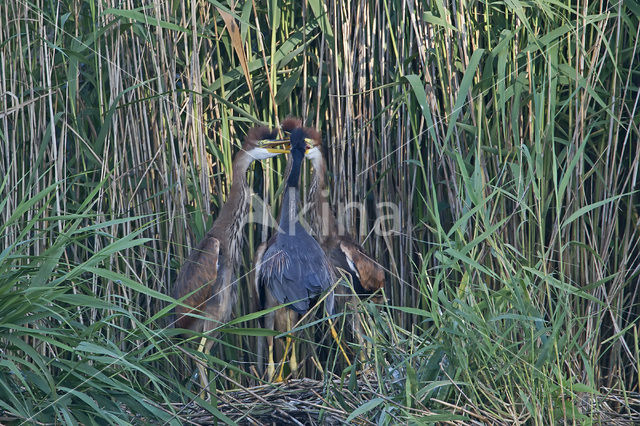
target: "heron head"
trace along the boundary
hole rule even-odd
[[[304,128],[306,136],[305,140],[306,144],[306,150],[305,155],[307,159],[314,160],[322,157],[321,149],[322,143],[320,132],[313,128]]]
[[[277,133],[275,130],[264,127],[256,127],[249,130],[242,148],[242,150],[248,153],[254,160],[261,160],[273,157],[277,155],[289,152],[289,149],[284,145],[288,143],[288,140],[277,139]]]
[[[283,131],[288,134],[295,130],[295,129],[303,127],[301,119],[296,117],[289,116],[282,121],[280,126]]]
[[[296,117],[292,117],[290,116],[281,122],[281,128],[285,133],[290,134],[296,129],[303,129],[306,146],[305,156],[309,159],[313,159],[317,156],[321,156],[321,135],[315,128],[303,127],[302,120]]]

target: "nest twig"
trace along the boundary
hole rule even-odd
[[[324,397],[325,387],[324,382],[303,378],[276,384],[266,384],[244,389],[218,392],[216,396],[218,410],[236,423],[250,425],[281,424],[315,425],[315,424],[332,425],[343,424],[349,413],[328,405]],[[198,425],[211,424],[217,419],[214,415],[196,406],[192,406],[183,408],[181,419],[191,424]]]
[[[233,421],[242,425],[295,424],[300,425],[331,425],[344,424],[350,413],[331,404],[325,394],[327,386],[325,382],[304,378],[276,384],[269,384],[229,391],[219,391],[216,396],[218,410]],[[596,397],[597,404],[592,400],[589,405],[586,398],[581,411],[587,415],[611,425],[631,425],[640,424],[640,394],[627,392],[624,398],[615,391],[609,390],[607,394]],[[198,425],[211,424],[216,421],[216,417],[200,407],[191,404],[182,408],[180,418],[186,424]],[[501,424],[501,419],[492,419],[486,418],[480,422],[475,421],[481,416],[450,404],[442,404],[451,408],[454,413],[470,415],[470,422],[451,421],[446,424],[486,424],[485,422]],[[369,423],[361,417],[354,420],[362,424]],[[367,387],[363,384],[358,388],[363,389]]]

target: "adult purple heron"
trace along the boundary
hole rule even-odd
[[[326,164],[321,151],[321,134],[314,129],[303,127],[300,118],[288,117],[282,122],[281,127],[283,131],[290,133],[299,128],[303,128],[307,145],[306,158],[310,160],[314,170],[306,202],[308,209],[310,229],[327,256],[335,276],[340,276],[342,270],[353,285],[353,289],[358,296],[367,297],[384,287],[385,281],[384,269],[363,250],[348,234],[339,235],[336,220],[329,204],[325,178],[326,172]],[[281,309],[264,315],[264,327],[268,329],[287,330],[298,321],[298,314],[293,310]],[[268,354],[267,367],[268,378],[275,374],[273,354],[273,337],[267,337]],[[361,344],[363,331],[359,315],[353,315],[352,331]],[[340,299],[356,304],[350,288],[345,285],[338,285],[335,293],[342,293],[346,296]],[[257,272],[260,268],[267,244],[263,243],[257,248],[254,260]],[[297,369],[295,345],[287,339],[286,349],[290,347],[291,354],[289,363],[292,373]],[[264,343],[260,339],[258,347],[258,371],[264,371]],[[279,304],[267,293],[261,308],[266,309]],[[255,291],[259,294],[263,293],[260,282],[255,279]]]
[[[266,244],[259,247],[255,257],[255,289],[263,308],[286,304],[290,310],[279,310],[290,318],[290,311],[295,315],[302,315],[310,310],[318,296],[330,289],[335,281],[333,271],[324,252],[316,240],[303,228],[298,219],[298,210],[297,205],[299,197],[298,185],[301,167],[307,146],[305,141],[310,135],[308,130],[301,128],[291,130],[290,139],[292,160],[283,198],[278,228]],[[268,335],[268,377],[271,378],[275,375],[273,345],[273,337]],[[334,302],[332,291],[325,298],[325,309],[328,315],[332,315]],[[265,316],[265,328],[274,329],[275,313],[270,313]],[[292,372],[297,369],[294,350],[290,362]],[[292,340],[287,336],[286,354]],[[286,328],[291,329],[292,323],[290,319]],[[259,351],[259,359],[264,355]],[[278,379],[281,380],[282,368]]]
[[[232,165],[232,182],[229,195],[212,226],[203,239],[192,251],[180,270],[173,288],[173,297],[181,302],[175,309],[175,327],[207,335],[217,327],[230,319],[237,294],[235,275],[241,260],[242,240],[242,231],[247,219],[250,196],[250,192],[246,178],[247,170],[253,161],[266,159],[288,151],[276,147],[280,142],[273,141],[277,133],[264,127],[258,127],[250,130],[241,149],[234,157]],[[201,338],[198,351],[208,354],[214,342],[209,335]],[[198,361],[197,365],[202,386],[204,392],[208,385],[206,370],[203,364]]]

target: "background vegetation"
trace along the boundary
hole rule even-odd
[[[346,369],[329,356],[322,373],[306,358],[303,375],[326,381],[325,405],[347,415],[383,424],[416,420],[547,424],[562,420],[583,423],[614,421],[612,416],[638,419],[640,220],[638,215],[640,4],[635,0],[597,2],[413,0],[354,1],[257,1],[7,0],[0,7],[0,417],[20,421],[125,423],[143,419],[179,423],[187,420],[179,405],[195,398],[191,345],[174,346],[167,316],[171,286],[181,262],[210,225],[228,191],[231,159],[247,129],[257,123],[274,124],[291,113],[322,130],[328,160],[332,203],[365,201],[366,217],[352,210],[341,216],[349,232],[388,269],[387,306],[364,304],[373,351],[368,361]],[[256,383],[250,367],[255,361],[254,318],[243,317],[228,329],[209,360],[221,389]],[[249,174],[255,193],[274,200],[284,165],[282,158],[259,165]],[[247,282],[252,250],[268,236],[266,227],[248,225],[237,317],[249,313]],[[372,231],[381,201],[399,205],[402,227],[380,223],[387,236]],[[229,421],[214,402],[201,405],[218,419]],[[316,346],[307,344],[301,356],[307,357]]]

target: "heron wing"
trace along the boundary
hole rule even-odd
[[[252,300],[253,307],[252,312],[255,312],[259,309],[265,309],[265,301],[264,288],[261,281],[260,276],[264,255],[267,248],[267,243],[263,242],[257,247],[253,262],[254,268],[254,273],[252,291],[253,289]]]
[[[372,293],[379,289],[384,287],[385,281],[384,270],[381,265],[368,256],[360,246],[348,240],[341,240],[339,244],[331,253],[331,261],[333,265],[341,268],[351,273],[354,284],[354,288],[357,293]]]
[[[296,229],[296,236],[281,234],[276,235],[275,241],[269,246],[265,252],[260,270],[261,279],[278,302],[283,303],[295,302],[290,305],[293,310],[301,314],[306,313],[310,307],[310,299],[314,298],[331,286],[333,279],[329,265],[323,252],[318,243],[301,228]]]
[[[220,243],[218,239],[208,234],[192,251],[180,270],[174,286],[173,296],[176,300],[187,296],[182,302],[190,308],[178,305],[175,309],[176,317],[176,327],[189,329],[197,319],[187,314],[194,312],[202,312],[212,295],[212,285],[216,280],[218,273],[218,264]]]
[[[296,302],[289,306],[297,312],[302,313],[306,312],[308,309],[307,293],[305,287],[298,284],[301,280],[298,274],[299,269],[298,262],[293,261],[289,252],[283,250],[275,245],[271,245],[265,252],[262,265],[260,269],[260,274],[262,286],[268,289],[271,294],[279,303],[283,304],[296,301]]]

